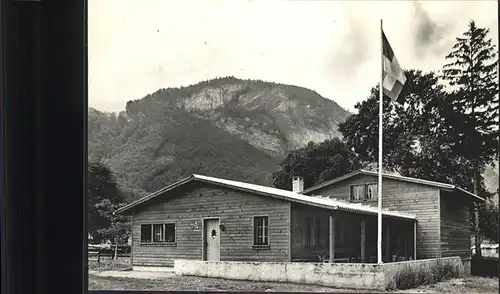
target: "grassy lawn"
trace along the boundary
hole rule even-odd
[[[130,290],[177,291],[228,291],[233,292],[237,291],[254,292],[276,291],[283,292],[322,292],[363,293],[360,291],[340,289],[311,285],[305,285],[289,283],[281,283],[241,281],[207,278],[180,276],[174,276],[163,279],[148,279],[105,277],[100,277],[89,275],[89,290]],[[428,286],[410,290],[399,291],[397,292],[426,293],[498,293],[499,286],[499,282],[498,278],[469,277],[464,279],[455,279]]]
[[[424,293],[499,293],[499,279],[497,278],[471,277],[467,277],[463,279],[453,279],[448,281],[444,281],[436,284],[409,290],[401,291],[399,292]]]

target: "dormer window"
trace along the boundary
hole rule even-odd
[[[366,185],[367,189],[366,187],[367,194],[366,192],[366,200],[377,200],[378,192],[377,188],[377,184],[370,184]]]
[[[356,186],[351,186],[351,192],[350,199],[354,201],[361,200],[365,199],[364,198],[365,192],[365,185],[354,185]]]
[[[378,193],[377,188],[377,184],[364,184],[360,185],[355,185],[351,186],[350,195],[350,200],[353,201],[362,201],[373,200],[377,200]]]

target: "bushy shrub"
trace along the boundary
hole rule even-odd
[[[395,277],[395,279],[394,284],[389,287],[392,289],[408,289],[415,288],[417,285],[417,281],[418,283],[417,277],[414,272],[406,268],[405,270],[399,271]]]
[[[94,256],[92,259],[89,255],[88,264],[88,270],[94,270],[94,271],[98,270],[102,271],[106,270],[127,271],[132,270],[132,266],[130,258],[126,258],[120,257],[114,262],[112,256],[104,256],[100,258],[99,264]]]
[[[446,263],[438,262],[428,269],[421,266],[417,267],[412,267],[408,266],[398,271],[394,278],[394,281],[388,285],[388,289],[408,289],[415,288],[422,285],[427,285],[436,283],[441,281],[446,280],[460,276],[460,268],[450,263]]]

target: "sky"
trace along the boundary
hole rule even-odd
[[[496,1],[483,0],[469,1],[350,1],[232,0],[146,0],[88,0],[88,105],[102,111],[123,111],[127,101],[139,99],[161,88],[185,86],[217,77],[234,76],[238,78],[263,80],[306,87],[337,103],[353,113],[355,104],[368,98],[370,89],[380,81],[380,19],[383,19],[383,28],[401,67],[425,70],[439,70],[446,62],[444,56],[451,51],[455,39],[467,30],[468,23],[472,18],[479,27],[488,27],[494,43],[498,46],[498,10]]]

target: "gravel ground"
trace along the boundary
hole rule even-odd
[[[184,276],[177,276],[173,273],[165,272],[145,272],[123,271],[100,271],[102,272],[91,271],[89,274],[89,290],[128,290],[179,291],[223,291],[266,292],[270,291],[277,292],[308,292],[373,293],[373,291],[364,291],[344,289],[338,289],[313,285],[306,285],[290,283],[255,282]],[[436,284],[409,290],[396,291],[400,293],[498,293],[499,287],[499,282],[498,278],[469,277],[464,279],[454,279]]]
[[[108,270],[110,271],[89,271],[89,276],[102,277],[128,278],[135,279],[148,279],[155,280],[169,278],[175,275],[174,271],[168,272],[150,272],[128,271],[114,271]]]
[[[142,272],[133,277],[126,277],[129,272],[120,272],[111,277],[109,272],[102,272],[98,275],[94,273],[89,272],[89,290],[120,290],[135,291],[139,290],[156,291],[218,291],[241,292],[265,292],[269,291],[276,292],[319,292],[360,293],[372,293],[369,291],[361,291],[331,288],[313,285],[307,285],[288,283],[254,282],[250,281],[242,281],[184,276],[177,276],[171,273],[164,273],[152,272],[150,273]],[[158,276],[165,275],[162,277]]]
[[[448,281],[444,281],[436,284],[420,287],[415,289],[400,291],[398,292],[425,293],[499,293],[499,278],[470,277],[462,279],[452,279]]]

